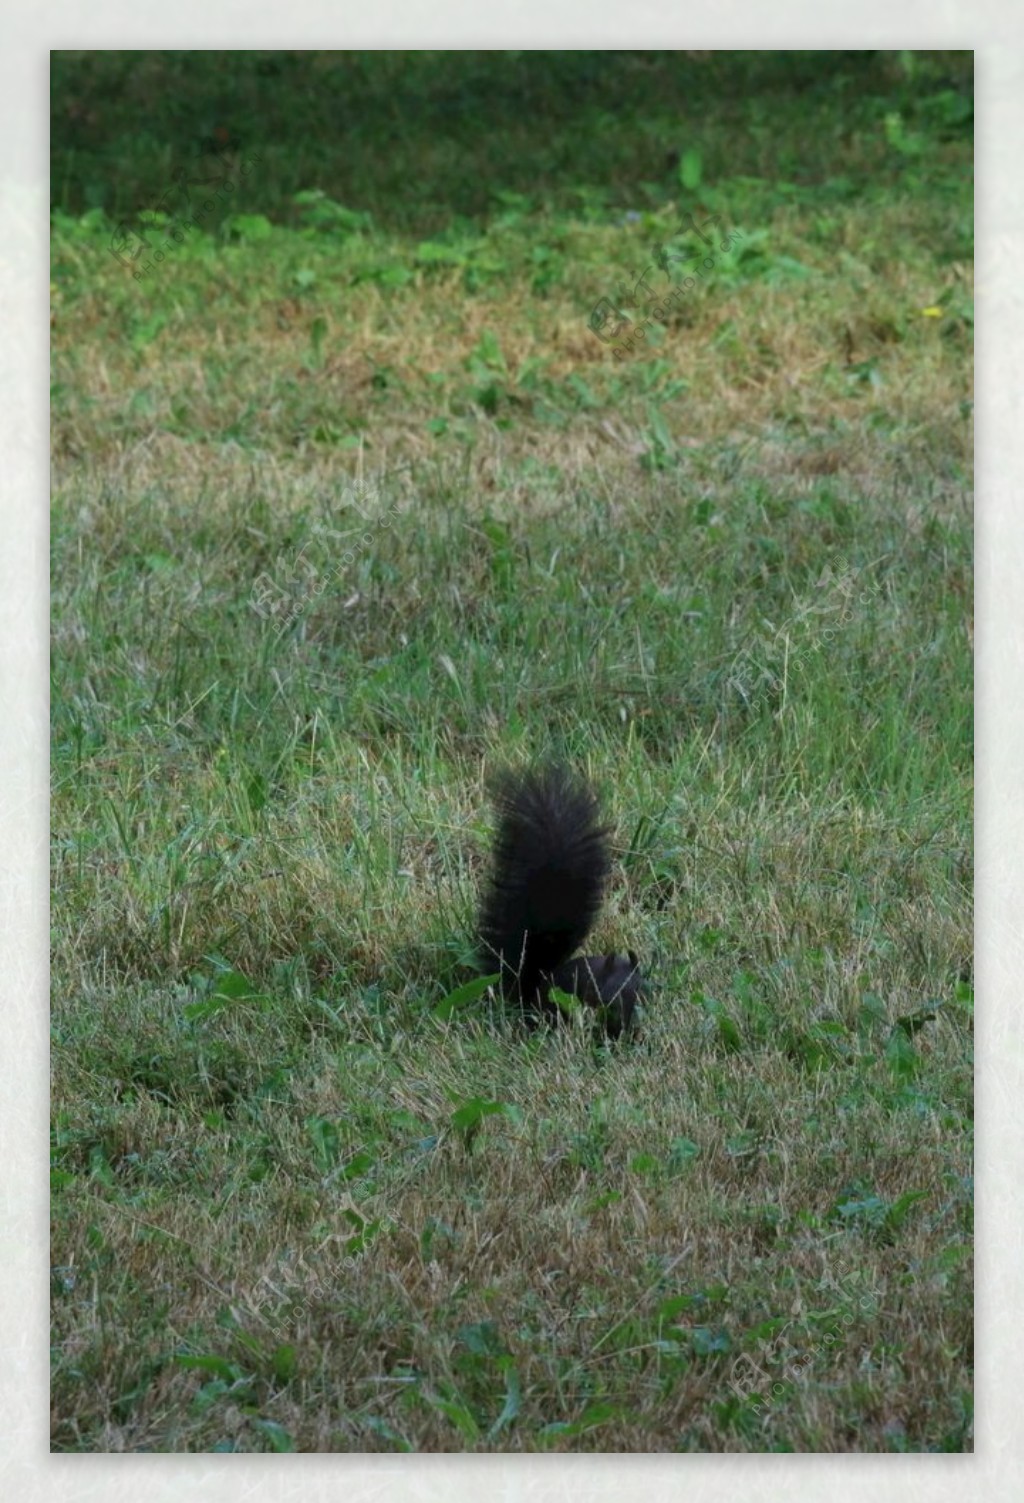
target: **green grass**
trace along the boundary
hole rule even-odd
[[[53,1447],[58,1450],[969,1450],[972,1443],[971,479],[972,395],[970,57],[917,55],[414,55],[272,54],[64,54],[53,65]],[[616,875],[595,945],[638,950],[653,980],[639,1039],[606,1049],[577,1026],[527,1035],[489,994],[444,1005],[473,972],[473,909],[488,840],[487,769],[557,750],[593,776],[618,829]],[[222,124],[262,159],[231,212],[192,235],[140,283],[109,253],[117,221],[158,201],[189,143]],[[699,207],[743,234],[632,358],[617,361],[587,319]]]

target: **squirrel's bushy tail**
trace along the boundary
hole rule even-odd
[[[589,788],[558,763],[524,772],[506,771],[495,780],[493,793],[498,819],[490,877],[485,887],[479,921],[480,956],[485,967],[500,968],[504,987],[516,991],[529,1007],[545,974],[549,976],[581,946],[598,916],[610,867],[608,828],[601,822],[597,800]]]

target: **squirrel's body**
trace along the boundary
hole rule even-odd
[[[597,801],[592,791],[563,767],[554,764],[524,773],[505,772],[496,782],[495,801],[498,818],[491,873],[484,892],[478,927],[484,968],[499,966],[503,990],[518,999],[527,1017],[557,1016],[560,1010],[550,996],[552,986],[573,996],[587,1007],[602,1010],[607,1033],[614,1036],[630,1028],[641,984],[636,955],[571,956],[589,934],[599,912],[610,867],[607,827],[601,822]]]

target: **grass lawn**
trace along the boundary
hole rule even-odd
[[[964,1451],[972,1448],[972,75],[970,54],[65,54],[54,57],[52,316],[52,1265],[52,1448],[62,1451]],[[490,836],[487,772],[554,751],[591,775],[616,826],[616,871],[593,947],[637,950],[652,979],[640,1036],[605,1047],[580,1024],[527,1033],[489,992],[474,996],[473,912]],[[637,280],[675,297],[648,319]]]

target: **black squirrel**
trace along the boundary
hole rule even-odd
[[[635,953],[570,957],[588,935],[598,915],[610,869],[609,829],[601,820],[598,802],[592,790],[562,765],[550,764],[525,772],[505,771],[496,777],[492,788],[497,820],[491,868],[483,893],[477,930],[484,972],[499,966],[503,994],[518,1001],[528,1021],[560,1017],[560,1009],[549,993],[554,986],[599,1013],[608,1036],[617,1037],[631,1028],[643,981]]]

